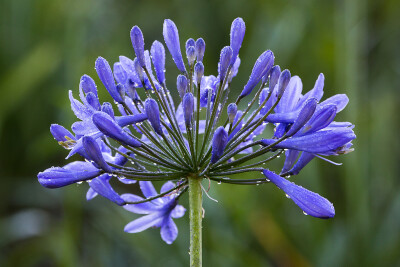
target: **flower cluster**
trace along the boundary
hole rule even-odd
[[[140,232],[150,227],[160,227],[162,240],[170,244],[175,240],[178,230],[172,219],[182,217],[186,210],[178,203],[179,197],[188,190],[188,177],[239,185],[273,183],[301,208],[305,214],[321,218],[334,217],[334,207],[328,200],[288,180],[291,175],[296,175],[315,157],[327,160],[324,156],[344,154],[352,151],[351,142],[355,137],[352,123],[334,121],[336,115],[349,103],[346,95],[335,95],[323,101],[324,74],[320,74],[313,89],[303,94],[300,78],[274,64],[274,54],[268,50],[261,54],[255,63],[249,79],[234,102],[227,104],[232,80],[237,75],[240,64],[239,53],[245,33],[245,23],[240,17],[231,23],[230,44],[221,50],[217,76],[205,75],[203,61],[205,50],[205,41],[201,38],[187,40],[185,47],[186,61],[182,55],[178,31],[174,22],[168,19],[164,21],[163,30],[164,41],[180,73],[175,81],[180,104],[176,107],[167,86],[165,75],[165,47],[157,40],[146,51],[143,35],[139,27],[135,26],[131,31],[131,40],[136,56],[133,60],[122,55],[112,68],[105,59],[100,56],[95,63],[95,68],[102,83],[113,99],[117,109],[109,102],[100,103],[94,79],[86,75],[82,76],[79,86],[79,101],[69,92],[70,106],[78,119],[72,126],[72,132],[54,123],[50,129],[52,134],[59,144],[70,151],[67,158],[77,153],[85,160],[72,162],[62,167],[52,167],[38,174],[39,181],[44,187],[55,188],[85,181],[91,186],[86,196],[88,200],[100,195],[134,213],[145,215],[127,224],[124,231],[132,233]],[[126,184],[139,182],[143,197],[131,194],[118,194],[110,184],[110,178]],[[280,175],[262,166],[268,162],[281,156],[286,155]],[[254,92],[253,97],[241,111],[239,103]],[[231,175],[252,172],[257,175],[251,179],[245,174],[241,180]],[[152,181],[164,181],[159,194],[154,187]],[[262,138],[269,130],[272,136],[268,139]],[[254,178],[261,173],[261,178]]]

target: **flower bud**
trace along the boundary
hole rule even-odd
[[[123,84],[117,84],[116,88],[118,92],[122,99],[124,99],[125,95],[125,88]]]
[[[136,57],[133,61],[134,68],[141,82],[142,85],[144,82],[144,71],[140,64],[138,59]]]
[[[161,126],[159,108],[157,102],[153,99],[151,98],[147,98],[144,104],[145,112],[148,117],[148,119],[156,133],[160,135],[163,135],[162,127]]]
[[[205,51],[205,41],[201,38],[200,38],[196,40],[195,47],[197,59],[198,62],[202,62],[203,60],[204,55]]]
[[[195,42],[193,38],[189,38],[186,42],[185,46],[186,50],[190,47],[193,46],[191,47],[195,47]]]
[[[320,218],[331,218],[335,216],[335,211],[333,205],[325,198],[302,187],[297,185],[278,175],[268,170],[264,170],[263,173],[267,179],[273,183],[280,189],[286,193],[290,199],[291,199],[303,210],[305,214],[315,217]]]
[[[89,94],[87,93],[91,92],[97,96],[98,96],[97,89],[97,88],[94,81],[91,77],[87,75],[83,75],[81,78],[79,86],[85,93],[85,94]]]
[[[240,95],[241,99],[242,98],[250,94],[253,89],[259,82],[266,73],[270,70],[274,63],[274,57],[273,53],[269,50],[261,54],[257,60],[253,68],[252,72],[248,81]]]
[[[211,161],[210,163],[212,164],[218,161],[223,154],[226,145],[228,141],[228,134],[222,125],[216,129],[216,130],[213,136],[212,145],[212,152]]]
[[[232,48],[228,46],[225,46],[221,51],[219,65],[219,72],[220,82],[222,83],[224,80],[227,73],[228,69],[232,56]]]
[[[113,68],[114,76],[116,81],[121,84],[125,84],[127,80],[127,74],[122,65],[120,62],[115,62]]]
[[[277,91],[276,93],[278,98],[282,97],[283,93],[284,93],[286,88],[289,83],[291,76],[291,75],[290,71],[286,69],[280,75],[278,82],[278,86]]]
[[[158,41],[154,41],[151,48],[151,55],[153,63],[157,78],[160,84],[164,84],[165,82],[165,50],[163,45]]]
[[[114,113],[111,103],[107,102],[105,102],[102,104],[101,111],[107,114],[111,117],[114,118]]]
[[[89,104],[90,105],[96,110],[100,110],[100,104],[99,100],[96,95],[92,92],[90,92],[86,94],[86,100]]]
[[[189,128],[191,124],[191,121],[194,109],[194,99],[193,94],[189,92],[185,94],[182,100],[183,116],[184,114],[185,125]]]
[[[119,94],[116,88],[115,82],[113,76],[109,63],[104,59],[104,58],[100,57],[96,60],[95,67],[95,68],[100,79],[113,99],[117,102],[119,103],[123,102],[123,100]]]
[[[144,48],[144,40],[143,35],[139,27],[138,26],[134,26],[132,29],[130,34],[133,47],[137,58],[141,67],[144,68],[146,67],[145,63]]]
[[[194,46],[191,46],[186,49],[186,53],[189,65],[192,66],[196,58],[195,50]]]
[[[177,80],[177,89],[181,98],[183,98],[184,94],[186,93],[187,85],[188,82],[186,77],[183,75],[178,75]]]
[[[238,110],[237,105],[234,103],[230,103],[227,108],[228,117],[231,124],[234,120]]]
[[[141,146],[141,143],[126,132],[107,114],[103,112],[97,112],[93,115],[92,120],[93,122],[100,131],[107,136],[108,136],[122,143],[133,147],[137,147]]]
[[[176,65],[181,72],[185,73],[186,71],[182,56],[180,47],[178,30],[176,26],[172,20],[168,19],[166,19],[165,21],[164,19],[163,30],[163,34],[165,42]]]
[[[196,82],[199,86],[200,85],[202,77],[203,77],[204,73],[204,66],[202,62],[197,62],[194,67],[194,70]]]
[[[317,105],[317,99],[313,98],[311,98],[305,103],[303,107],[300,111],[299,114],[295,120],[289,131],[287,132],[287,136],[291,136],[297,133],[310,119],[313,115],[316,109]]]
[[[244,22],[242,18],[236,18],[232,23],[231,27],[230,38],[230,45],[233,51],[232,56],[230,63],[231,67],[235,62],[242,44],[245,32],[246,27]]]
[[[270,72],[269,83],[269,87],[271,92],[273,91],[275,87],[278,82],[279,76],[280,78],[281,71],[280,67],[277,65],[273,67],[272,68]]]
[[[85,136],[83,137],[82,138],[82,143],[85,150],[90,160],[92,161],[103,170],[106,172],[110,173],[112,172],[112,168],[106,163],[103,157],[102,153],[98,144],[96,140],[89,136]]]

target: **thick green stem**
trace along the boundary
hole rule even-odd
[[[197,175],[188,177],[189,183],[189,195],[190,217],[190,267],[198,267],[202,266],[202,212],[202,200],[201,179]]]

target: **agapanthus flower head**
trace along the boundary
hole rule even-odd
[[[162,239],[169,244],[176,239],[178,231],[172,219],[182,217],[186,210],[178,203],[181,195],[188,190],[190,179],[204,179],[221,183],[244,185],[274,184],[308,215],[321,218],[332,218],[335,213],[333,206],[327,199],[289,181],[289,177],[297,174],[315,157],[327,160],[324,156],[338,156],[352,151],[352,142],[355,138],[352,123],[335,121],[335,117],[348,103],[347,95],[339,94],[322,101],[324,81],[324,74],[319,75],[313,88],[304,94],[301,79],[276,65],[274,54],[268,49],[258,57],[247,81],[240,83],[243,89],[232,104],[228,102],[232,81],[238,72],[241,61],[239,54],[245,36],[245,23],[240,17],[231,24],[230,45],[222,48],[217,69],[217,73],[209,74],[204,64],[205,40],[189,38],[183,46],[187,61],[183,60],[178,30],[174,22],[168,19],[164,21],[163,32],[165,44],[180,73],[170,85],[176,96],[172,97],[165,78],[165,50],[162,42],[154,41],[150,47],[146,47],[142,32],[137,26],[132,28],[130,35],[136,58],[121,56],[112,69],[107,61],[101,57],[96,60],[95,67],[99,79],[114,100],[115,106],[110,103],[100,101],[95,80],[84,74],[79,83],[79,100],[74,98],[72,91],[69,92],[71,107],[78,120],[71,125],[72,132],[57,123],[51,126],[50,131],[59,144],[70,151],[67,158],[77,154],[84,159],[69,163],[63,167],[53,167],[38,174],[39,181],[44,187],[55,188],[86,181],[91,186],[86,196],[88,200],[100,195],[134,213],[145,215],[126,225],[125,232],[136,233],[152,227],[160,227]],[[121,195],[110,184],[111,178],[124,184],[137,186],[138,181],[143,196],[128,194]],[[286,155],[279,174],[262,166],[270,161],[278,159],[280,155]],[[164,182],[158,194],[153,185],[159,181]],[[235,174],[243,174],[241,179],[231,177]],[[255,173],[253,177],[245,173]]]

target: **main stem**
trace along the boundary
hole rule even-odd
[[[188,177],[189,183],[189,195],[190,217],[190,267],[202,267],[202,207],[202,203],[201,178],[196,175],[192,176]]]

